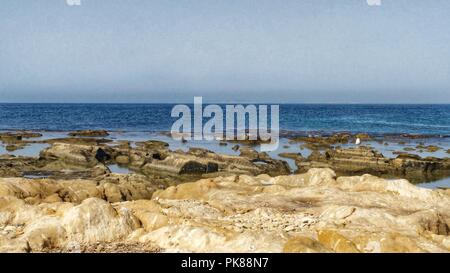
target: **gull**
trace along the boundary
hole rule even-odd
[[[361,141],[360,138],[356,138],[355,144],[358,145],[362,142]]]

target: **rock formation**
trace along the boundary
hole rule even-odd
[[[272,177],[264,174],[259,176],[239,175],[203,179],[196,182],[185,183],[159,190],[159,186],[145,176],[105,174],[96,180],[66,180],[10,178],[0,178],[0,252],[107,251],[136,251],[239,252],[450,252],[450,191],[418,188],[405,180],[386,180],[370,175],[343,177],[337,177],[331,169],[313,169],[304,174]]]
[[[416,155],[403,153],[399,154],[396,158],[387,158],[375,150],[368,147],[361,146],[356,148],[341,148],[329,149],[324,152],[314,151],[306,160],[300,157],[296,158],[296,163],[298,167],[298,172],[303,172],[311,168],[331,168],[339,174],[351,175],[367,173],[380,176],[391,177],[401,176],[414,181],[420,181],[427,180],[434,177],[446,176],[450,175],[450,159],[441,159],[432,157],[422,158]]]

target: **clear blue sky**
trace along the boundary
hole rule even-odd
[[[380,7],[370,7],[365,0],[271,0],[81,0],[81,6],[68,6],[64,0],[2,0],[0,4],[0,102],[165,102],[192,101],[192,95],[202,95],[206,101],[306,102],[347,103],[363,102],[450,103],[450,0],[383,0]]]

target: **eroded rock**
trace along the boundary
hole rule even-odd
[[[355,174],[355,175],[367,173],[387,177],[404,177],[414,181],[421,181],[428,180],[433,177],[440,177],[450,173],[450,161],[447,159],[442,159],[430,157],[425,158],[412,154],[408,154],[404,152],[399,152],[397,157],[392,159],[384,157],[382,154],[371,148],[363,146],[355,148],[342,148],[330,149],[322,153],[315,151],[305,160],[301,161],[296,161],[298,168],[298,172],[303,172],[311,168],[326,167],[331,168],[340,174],[348,175]]]
[[[418,188],[404,180],[386,180],[371,175],[339,177],[330,169],[312,169],[304,174],[272,177],[267,175],[237,175],[204,179],[159,190],[150,195],[140,194],[146,190],[138,186],[146,183],[143,177],[111,175],[96,181],[70,181],[0,179],[0,252],[32,252],[71,251],[108,252],[137,250],[136,246],[145,246],[149,251],[228,252],[450,252],[450,195],[448,191]],[[120,197],[128,191],[134,192],[129,195],[138,199]]]

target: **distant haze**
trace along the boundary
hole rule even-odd
[[[381,6],[369,6],[365,0],[286,0],[282,1],[250,0],[81,0],[81,6],[68,6],[65,0],[2,0],[0,4],[0,102],[192,102],[194,95],[203,96],[205,101],[224,102],[259,102],[278,103],[282,102],[323,103],[450,103],[450,0],[383,0]]]

